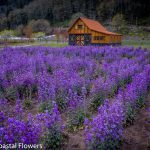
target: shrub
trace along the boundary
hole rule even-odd
[[[13,86],[9,86],[11,87],[6,88],[5,94],[5,98],[6,98],[11,101],[15,101],[17,97],[17,92],[16,88],[13,87]]]
[[[57,105],[55,104],[57,103],[53,103],[52,109],[51,112],[45,111],[47,112],[38,115],[38,120],[42,123],[42,127],[44,125],[43,133],[44,133],[41,140],[42,140],[43,146],[44,144],[44,149],[60,149],[61,145],[62,147],[63,141],[63,132],[62,134],[63,127],[61,125],[61,120]]]
[[[105,100],[105,102],[103,106],[99,107],[97,116],[93,117],[91,121],[90,121],[86,119],[85,122],[85,138],[87,146],[92,150],[95,149],[101,149],[99,150],[108,149],[117,149],[119,145],[123,131],[123,126],[122,122],[124,119],[124,113],[122,107],[122,103],[118,100],[114,101],[112,105],[110,105],[108,100]]]
[[[36,38],[41,38],[45,36],[45,33],[43,32],[36,32],[38,33],[33,33],[33,37]]]
[[[68,103],[66,99],[67,93],[66,89],[64,89],[60,87],[59,88],[56,92],[56,99],[55,99],[57,103],[59,109],[62,113],[65,109],[66,111],[67,105]]]
[[[87,109],[86,102],[86,95],[87,91],[85,87],[82,87],[81,94],[82,92],[81,96],[80,96],[75,92],[71,90],[69,90],[68,97],[68,101],[67,118],[67,124],[68,130],[72,132],[77,130],[83,128],[84,119],[87,114],[86,109]]]
[[[81,108],[76,108],[78,109],[70,110],[68,113],[68,115],[67,120],[68,118],[67,122],[67,126],[68,130],[72,132],[73,131],[74,132],[80,128],[83,128],[84,118],[85,120],[85,114],[83,109]]]
[[[126,23],[124,16],[121,14],[116,14],[112,19],[112,25],[116,30],[117,31],[123,31],[127,29],[125,29]]]
[[[53,70],[51,66],[49,66],[51,65],[47,66],[47,72],[51,74],[53,73]]]
[[[29,26],[32,28],[33,32],[45,32],[46,33],[50,27],[50,24],[47,20],[43,19],[40,19],[36,20],[31,20],[28,25]]]
[[[21,36],[19,37],[23,36],[23,33],[24,25],[20,25],[16,28],[15,33],[16,31],[16,36]]]
[[[39,111],[40,113],[44,113],[46,111],[50,112],[52,108],[52,103],[50,102],[44,102],[42,103],[41,103],[39,107]]]
[[[15,32],[12,30],[5,30],[0,32],[0,36],[7,39],[8,38],[15,36]]]
[[[93,96],[93,98],[91,104],[91,109],[93,110],[97,110],[98,107],[103,104],[104,100],[105,100],[105,96],[103,94],[99,93],[98,95]]]
[[[146,96],[142,95],[141,96],[140,95],[136,101],[136,104],[137,108],[141,108],[145,106],[145,102]]]
[[[2,138],[1,137],[2,141],[1,140],[2,144],[13,143],[15,143],[19,141],[20,142],[28,144],[37,144],[39,142],[40,138],[41,130],[39,126],[35,124],[34,124],[28,120],[28,122],[22,121],[24,120],[20,120],[13,118],[8,118],[8,120],[6,120],[6,125],[2,128],[3,134],[1,134]]]
[[[132,107],[129,103],[126,109],[126,111],[125,115],[126,113],[125,118],[125,126],[127,126],[133,124],[134,120],[136,115],[135,108],[133,108],[133,105]]]
[[[42,142],[43,140],[43,144],[46,149],[54,149],[52,150],[60,149],[61,145],[62,147],[63,141],[63,135],[59,128],[58,128],[55,126],[51,128],[52,129],[47,130],[43,137]]]
[[[28,109],[33,107],[32,106],[33,103],[31,99],[25,99],[23,102],[23,104],[24,108]]]

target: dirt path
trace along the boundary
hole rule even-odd
[[[150,108],[150,95],[149,93],[147,100],[146,99],[146,104],[145,108],[141,109],[138,113],[135,119],[134,125],[130,125],[132,126],[126,128],[125,130],[124,137],[124,141],[122,149],[125,150],[150,150],[150,112],[148,112],[148,108]]]
[[[148,107],[150,110],[150,94],[149,94],[147,99],[145,108],[142,109],[138,112],[134,122],[134,125],[128,126],[130,127],[125,128],[123,138],[123,145],[121,148],[121,150],[150,150],[150,112],[148,111]],[[87,150],[84,140],[84,132],[85,131],[81,130],[76,133],[70,133],[66,132],[67,143],[64,149],[65,150]],[[36,114],[37,110],[38,112],[38,107],[34,107],[31,112],[32,114]],[[65,124],[66,124],[66,116],[64,113],[62,116],[64,122],[62,123]]]
[[[148,108],[150,108],[150,93],[146,101],[146,105],[144,109],[139,110],[135,119],[134,125],[132,125],[126,128],[124,133],[123,140],[124,140],[123,145],[121,148],[121,150],[150,150],[150,112],[148,112]],[[68,134],[68,139],[69,139],[66,150],[86,150],[86,147],[84,141],[83,131],[82,131],[75,134]]]
[[[69,134],[69,141],[65,150],[86,150],[86,145],[85,147],[83,132],[82,131],[76,134]]]
[[[62,149],[65,150],[86,150],[86,147],[84,141],[84,137],[83,133],[84,135],[84,130],[80,130],[74,133],[71,133],[66,130],[65,132],[64,130],[64,135],[67,141],[67,142],[64,148]],[[66,126],[67,124],[67,118],[65,113],[63,114],[62,115],[63,125]]]

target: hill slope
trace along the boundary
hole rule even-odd
[[[129,22],[133,24],[137,22],[137,20],[144,24],[146,23],[150,23],[148,19],[150,15],[150,1],[148,0],[142,0],[144,1],[138,0],[109,0],[111,1],[105,0],[52,0],[1,0],[0,3],[0,17],[1,21],[0,25],[0,29],[7,26],[7,27],[14,28],[20,24],[25,24],[29,21],[33,19],[45,19],[49,20],[51,24],[54,24],[58,22],[62,22],[70,19],[72,15],[78,12],[82,13],[86,16],[90,18],[95,18],[98,20],[103,21],[107,19],[111,19],[115,14],[122,13]]]

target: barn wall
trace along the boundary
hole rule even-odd
[[[89,30],[88,27],[82,22],[83,21],[79,19],[78,21],[77,19],[77,21],[71,28],[69,32],[69,34],[90,34],[91,32],[90,28]],[[83,29],[77,29],[78,24],[79,25],[82,24],[83,25]]]
[[[82,20],[78,19],[76,22],[71,28],[68,32],[70,35],[85,34],[90,34],[92,35],[91,39],[91,43],[96,44],[100,43],[101,45],[101,43],[105,44],[109,44],[113,43],[111,44],[117,43],[121,43],[122,39],[122,36],[118,35],[110,35],[102,33],[95,31],[89,29]],[[78,29],[77,26],[79,25],[83,25],[83,29]],[[100,37],[105,37],[101,39],[98,40],[94,38],[99,36]]]
[[[109,38],[109,42],[112,43],[121,43],[122,39],[122,36],[118,35],[110,35]]]
[[[109,36],[105,34],[94,31],[92,31],[92,43],[109,43]],[[104,37],[103,39],[97,40],[96,41],[95,37],[99,37],[97,36]]]
[[[92,31],[92,43],[121,43],[122,39],[122,36],[118,35],[110,35],[101,33],[94,31]],[[104,39],[100,40],[95,40],[95,36],[104,36]]]

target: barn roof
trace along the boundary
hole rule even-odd
[[[122,35],[120,34],[107,31],[107,29],[97,21],[91,19],[83,18],[85,17],[81,17],[77,19],[69,29],[68,32],[72,27],[75,23],[76,23],[78,19],[80,19],[86,24],[88,28],[94,31],[100,32],[105,34],[114,35]]]

